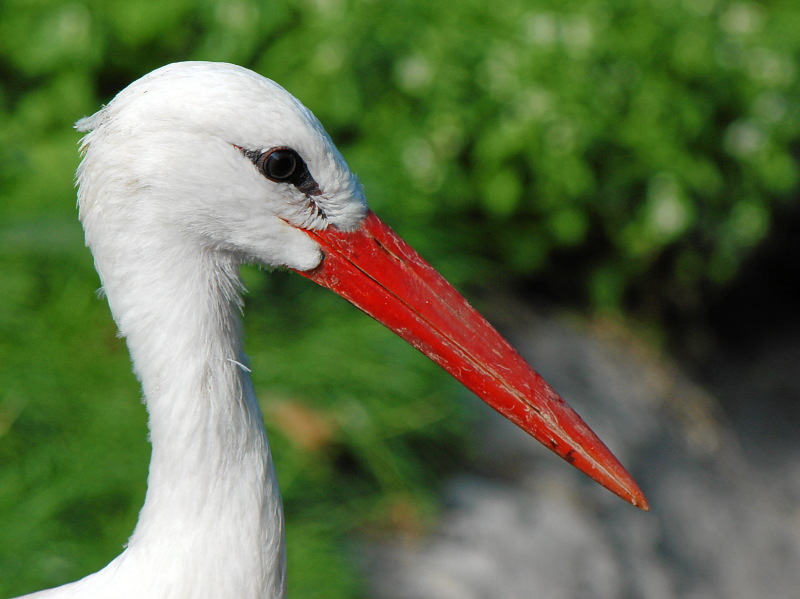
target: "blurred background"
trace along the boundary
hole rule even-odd
[[[290,597],[528,597],[529,576],[538,575],[542,597],[797,597],[800,550],[800,448],[800,331],[797,304],[800,147],[800,5],[796,1],[662,0],[508,0],[500,4],[483,0],[161,0],[100,1],[0,0],[0,597],[65,583],[97,570],[119,553],[135,523],[144,495],[149,455],[145,414],[124,343],[117,336],[76,217],[74,178],[80,137],[71,126],[140,76],[165,63],[182,60],[232,61],[276,80],[315,112],[365,186],[370,205],[510,336],[632,469],[654,508],[644,515],[585,482],[528,438],[519,439],[433,364],[339,299],[290,274],[245,270],[247,347],[277,464],[288,521]]]

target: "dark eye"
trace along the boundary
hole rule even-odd
[[[260,156],[257,165],[264,175],[273,181],[280,182],[290,180],[296,175],[298,166],[301,162],[300,158],[294,150],[286,149],[275,149]]]
[[[309,196],[321,195],[321,190],[312,176],[304,160],[295,150],[285,147],[277,147],[267,150],[250,150],[234,145],[240,152],[256,166],[260,173],[272,181],[279,183],[287,183],[293,185],[300,191]]]

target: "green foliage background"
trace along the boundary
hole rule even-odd
[[[710,0],[527,1],[427,0],[226,0],[102,1],[0,0],[0,575],[0,597],[70,581],[101,567],[117,554],[132,528],[143,497],[148,455],[145,416],[123,342],[118,339],[104,303],[90,292],[99,285],[77,223],[72,182],[78,159],[73,121],[95,110],[131,81],[166,62],[191,59],[236,62],[277,80],[315,111],[364,183],[372,206],[455,283],[470,288],[528,282],[586,309],[634,310],[657,320],[668,310],[694,311],[719,286],[730,282],[798,188],[800,5],[792,0],[761,2]],[[276,456],[289,519],[290,592],[293,597],[355,597],[363,592],[348,559],[348,533],[398,525],[415,531],[431,513],[437,480],[457,459],[469,418],[456,385],[411,350],[340,301],[283,272],[268,276],[249,269],[248,342]]]

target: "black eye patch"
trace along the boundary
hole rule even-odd
[[[307,196],[321,195],[321,191],[317,183],[311,175],[305,162],[294,149],[283,147],[278,147],[267,150],[249,150],[236,146],[256,167],[262,175],[274,182],[291,184]]]

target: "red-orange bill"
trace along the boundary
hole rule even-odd
[[[325,258],[315,269],[300,274],[337,293],[386,326],[437,363],[492,407],[561,457],[611,491],[640,509],[648,510],[648,504],[637,484],[604,444],[569,406],[525,361],[495,329],[440,275],[394,232],[370,211],[361,227],[352,233],[330,228],[324,231],[306,231],[322,248]]]

